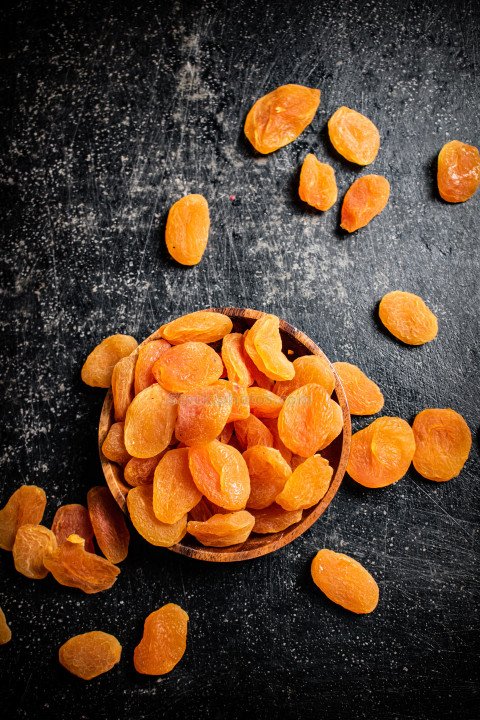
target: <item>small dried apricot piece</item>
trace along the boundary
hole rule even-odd
[[[378,413],[383,408],[384,402],[384,397],[379,387],[357,366],[347,362],[335,362],[333,365],[340,378],[348,402],[349,410],[352,415],[370,415]]]
[[[415,450],[415,441],[412,429],[405,420],[396,417],[382,417],[375,420],[365,428],[352,435],[350,455],[347,466],[347,471],[351,478],[360,484],[370,488],[378,488],[387,486],[396,482],[404,476],[412,461]]]
[[[223,371],[223,363],[218,354],[207,344],[200,342],[187,342],[174,346],[165,352],[153,366],[153,373],[160,385],[167,390],[174,393],[192,392],[213,383],[219,379]]]
[[[77,535],[72,533],[54,552],[44,556],[44,564],[58,582],[65,586],[77,588],[88,594],[93,594],[111,588],[121,570],[109,561],[97,555],[85,551],[85,540]]]
[[[222,359],[227,371],[227,376],[230,381],[246,387],[252,385],[254,381],[252,362],[245,350],[244,343],[244,336],[240,333],[229,333],[223,339],[221,353]]]
[[[187,518],[186,514],[176,522],[171,524],[162,523],[154,514],[153,505],[153,489],[152,485],[140,485],[131,489],[127,496],[127,505],[131,520],[134,526],[141,536],[151,544],[157,546],[166,547],[170,547],[181,541],[186,532]]]
[[[254,525],[255,520],[251,513],[244,510],[234,512],[218,514],[213,515],[207,520],[203,522],[193,521],[189,521],[187,525],[187,532],[195,537],[202,545],[214,547],[225,547],[244,543],[250,534]]]
[[[136,360],[135,356],[130,355],[120,360],[115,366],[112,373],[111,383],[115,422],[119,422],[124,421],[128,407],[132,401],[134,396],[134,380]]]
[[[412,428],[415,439],[416,448],[413,458],[413,464],[418,473],[427,479],[439,482],[447,481],[459,475],[470,453],[472,442],[471,432],[463,417],[452,409],[429,408],[422,411],[415,418]]]
[[[364,175],[353,182],[345,194],[342,205],[340,227],[351,233],[369,224],[373,218],[380,214],[387,205],[390,193],[390,185],[388,181],[385,177],[377,175]]]
[[[409,345],[421,345],[434,339],[438,332],[438,323],[436,317],[427,306],[422,298],[412,293],[399,291],[393,291],[386,294],[382,299],[379,305],[379,316],[382,323],[394,337]]]
[[[0,511],[0,549],[12,551],[17,531],[19,527],[25,524],[39,524],[42,520],[46,504],[46,496],[44,490],[34,485],[23,485],[13,492],[6,504]]]
[[[170,444],[174,430],[177,414],[177,404],[176,397],[168,392],[157,383],[148,387],[135,396],[127,411],[124,431],[125,447],[131,456],[139,458],[150,458],[159,454]]]
[[[282,341],[279,329],[279,318],[273,315],[265,314],[254,323],[246,335],[244,342],[246,351],[257,368],[269,378],[273,380],[291,380],[295,374],[294,366],[287,358],[282,351]]]
[[[258,445],[270,447],[273,447],[273,435],[263,422],[253,415],[250,415],[247,419],[234,422],[235,433],[240,445],[245,449]]]
[[[42,579],[46,577],[48,572],[44,564],[44,559],[46,555],[55,551],[57,547],[57,542],[55,534],[50,530],[42,525],[30,524],[19,526],[15,539],[13,550],[13,558],[16,570],[27,577],[33,579]]]
[[[210,226],[209,210],[207,200],[200,194],[190,194],[181,198],[172,205],[168,214],[165,233],[165,238],[168,251],[177,262],[183,265],[191,266],[199,263],[207,246]]]
[[[287,480],[283,489],[276,498],[276,503],[281,506],[284,510],[293,511],[306,509],[315,505],[324,497],[330,485],[333,471],[327,460],[318,455],[315,455],[307,459],[296,468]]]
[[[299,193],[300,199],[320,211],[326,211],[332,207],[337,200],[338,192],[335,176],[335,172],[332,166],[326,163],[322,163],[316,158],[314,154],[310,153],[305,158],[303,162],[300,174]]]
[[[457,140],[453,140],[445,144],[440,151],[438,158],[437,180],[439,193],[443,200],[452,203],[465,202],[475,194],[480,185],[480,155],[477,148]]]
[[[171,671],[183,657],[186,649],[187,630],[189,617],[187,613],[176,604],[170,603],[151,613],[145,620],[143,636],[140,642],[134,650],[134,665],[137,672],[149,675],[163,675]]]
[[[0,609],[0,645],[6,644],[6,643],[10,642],[12,635],[10,628],[8,625],[5,615],[1,607]]]
[[[84,680],[89,680],[107,672],[115,666],[120,660],[122,649],[121,645],[113,635],[100,631],[93,631],[74,636],[65,642],[59,649],[59,662],[70,673]]]
[[[255,386],[247,389],[248,396],[249,400],[250,412],[257,417],[270,419],[278,417],[280,411],[283,405],[283,400],[276,394],[266,389]]]
[[[126,525],[123,513],[114,499],[108,487],[97,486],[90,489],[87,494],[87,502],[90,519],[98,546],[107,559],[114,564],[121,562],[127,557],[130,537],[129,531]]]
[[[379,598],[379,589],[377,583],[368,571],[358,562],[349,556],[326,549],[321,549],[312,560],[311,572],[314,583],[330,600],[348,610],[357,614],[369,614],[377,607]]]
[[[116,422],[111,425],[102,445],[102,454],[108,459],[121,465],[126,465],[129,461],[131,456],[127,451],[125,447],[124,436],[124,422]]]
[[[159,462],[155,471],[153,487],[153,508],[155,516],[163,523],[172,524],[179,521],[201,500],[202,494],[195,485],[189,467],[188,448],[169,450]]]
[[[55,535],[59,545],[65,542],[68,537],[73,534],[79,535],[85,542],[85,550],[91,553],[95,552],[93,541],[93,530],[87,508],[80,504],[75,503],[65,505],[58,508],[53,519],[51,530]]]
[[[257,445],[246,450],[243,455],[249,471],[251,488],[249,497],[247,501],[247,508],[262,509],[271,505],[282,490],[292,474],[291,469],[278,450],[268,447]]]
[[[318,355],[307,355],[294,359],[293,364],[295,375],[292,380],[276,382],[273,388],[273,392],[284,399],[292,392],[300,387],[309,383],[313,383],[322,385],[330,396],[335,388],[335,378],[334,373],[330,364],[326,359]]]
[[[175,434],[178,440],[186,445],[212,441],[221,433],[230,417],[233,404],[233,396],[226,384],[222,386],[218,383],[202,388],[192,393],[185,393],[180,396],[178,402],[178,412],[175,430]]]
[[[336,110],[328,122],[328,131],[330,140],[337,152],[349,161],[363,166],[371,164],[376,158],[380,145],[380,136],[377,128],[371,120],[364,115],[350,108],[343,106]]]
[[[170,344],[175,345],[187,342],[194,342],[213,343],[219,341],[230,333],[232,329],[232,322],[230,318],[222,313],[206,311],[197,311],[178,318],[168,323],[161,328],[162,335]]]
[[[320,103],[320,90],[294,84],[288,84],[279,87],[257,100],[249,111],[245,122],[244,131],[246,136],[255,149],[262,154],[268,154],[294,141],[312,121]]]
[[[189,448],[189,465],[195,485],[208,500],[228,510],[239,510],[244,508],[250,493],[250,480],[247,466],[240,452],[233,447],[215,440],[209,443],[197,445]]]
[[[155,469],[162,455],[160,454],[152,457],[144,459],[138,458],[131,458],[125,466],[124,469],[124,479],[129,485],[134,486],[145,484],[151,484],[153,481],[153,477]]]
[[[264,534],[280,532],[297,523],[302,519],[302,510],[290,511],[286,510],[274,503],[269,506],[260,510],[250,510],[255,519],[255,524],[252,532],[259,534]]]
[[[98,344],[88,356],[81,370],[81,379],[89,386],[106,388],[110,387],[113,370],[118,361],[129,355],[135,350],[138,345],[137,341],[130,335],[115,334],[106,338],[99,344]]]

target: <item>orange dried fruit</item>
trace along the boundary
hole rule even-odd
[[[245,387],[252,385],[254,381],[254,371],[252,367],[253,363],[245,350],[244,343],[244,336],[240,333],[231,333],[226,335],[223,339],[221,351],[221,356],[227,372],[227,376],[229,380]]]
[[[228,423],[219,435],[217,439],[221,442],[227,444],[229,443],[232,437],[234,428],[232,423]]]
[[[281,506],[284,510],[291,511],[301,510],[309,508],[318,503],[325,495],[330,485],[333,471],[327,460],[318,455],[315,455],[307,459],[296,468],[287,480],[283,489],[276,498],[276,503]]]
[[[48,572],[44,564],[44,559],[46,555],[55,551],[57,547],[57,541],[53,532],[44,526],[35,524],[27,524],[19,527],[15,539],[13,550],[13,558],[16,570],[27,577],[33,579],[42,579],[46,577]]]
[[[211,505],[203,496],[200,501],[191,509],[188,515],[189,520],[193,520],[202,522],[210,518],[214,513]]]
[[[328,131],[330,140],[337,152],[349,161],[362,166],[371,164],[375,159],[378,153],[380,145],[380,136],[377,128],[371,120],[364,115],[350,108],[343,106],[336,110],[328,122]]]
[[[332,207],[337,200],[338,192],[335,176],[335,172],[332,166],[326,163],[322,163],[316,158],[314,154],[310,153],[304,159],[300,173],[299,192],[300,199],[320,211],[326,211]]]
[[[207,499],[223,508],[233,511],[243,509],[245,506],[250,493],[250,480],[247,466],[240,452],[233,447],[215,440],[209,443],[194,446],[189,449],[189,467],[196,486]]]
[[[254,363],[250,359],[251,367],[251,371],[254,379],[254,383],[259,387],[269,390],[273,390],[275,382],[258,369]],[[249,331],[245,331],[244,338],[245,339]]]
[[[134,486],[152,483],[155,469],[162,455],[160,454],[152,457],[144,459],[138,458],[131,458],[124,468],[124,479],[129,485]]]
[[[302,510],[290,511],[286,510],[274,503],[269,506],[260,510],[250,510],[255,519],[255,524],[253,530],[254,533],[261,534],[275,533],[280,532],[297,523],[302,519]]]
[[[127,558],[130,536],[123,513],[114,499],[108,487],[97,486],[90,489],[87,494],[87,502],[90,519],[98,546],[107,559],[115,565]]]
[[[475,194],[480,185],[480,155],[477,148],[457,140],[453,140],[445,144],[440,151],[438,158],[437,180],[439,193],[443,200],[452,203],[465,202]]]
[[[422,411],[415,418],[412,428],[415,439],[416,448],[413,458],[413,464],[418,473],[427,479],[439,482],[447,481],[459,475],[470,453],[472,442],[471,432],[463,417],[452,409],[429,408]]]
[[[190,194],[181,198],[172,205],[168,214],[165,233],[165,238],[168,251],[177,262],[183,265],[191,266],[199,263],[207,246],[210,226],[209,210],[207,200],[200,194]]]
[[[396,482],[404,476],[408,469],[413,458],[415,450],[415,441],[412,429],[405,420],[396,417],[382,417],[375,420],[365,428],[352,435],[350,455],[347,466],[347,471],[351,478],[360,484],[370,488],[378,488],[387,486]]]
[[[325,447],[342,432],[343,420],[341,410],[337,403],[331,399],[326,390],[320,384],[308,383],[295,390],[287,396],[278,418],[278,432],[283,443],[294,453],[308,458]]]
[[[282,490],[292,474],[291,469],[278,450],[268,447],[257,445],[246,450],[243,455],[249,471],[251,488],[249,497],[247,501],[247,508],[262,509],[271,505]]]
[[[230,417],[233,404],[233,396],[226,384],[222,386],[217,382],[215,385],[202,388],[192,393],[185,393],[180,396],[178,402],[178,412],[175,430],[175,434],[178,440],[186,445],[213,441],[222,431]]]
[[[156,382],[155,378],[152,371],[153,366],[163,353],[171,347],[170,343],[163,339],[158,339],[147,342],[140,346],[136,360],[134,378],[134,391],[135,395]]]
[[[202,342],[187,342],[174,346],[165,352],[153,366],[153,373],[159,384],[168,391],[175,393],[191,392],[212,384],[219,379],[223,371],[223,363],[218,354],[208,345]]]
[[[333,365],[340,378],[348,402],[349,410],[352,415],[370,415],[378,413],[383,408],[384,402],[384,397],[379,387],[357,366],[347,362],[335,362]]]
[[[12,635],[10,627],[9,627],[4,613],[1,607],[0,609],[0,645],[6,644],[6,643],[10,642]]]
[[[77,588],[88,594],[94,594],[110,588],[115,582],[117,577],[120,572],[119,568],[106,559],[85,550],[85,540],[77,535],[72,533],[54,552],[44,556],[44,564],[58,582],[65,586]]]
[[[262,421],[253,415],[250,415],[247,419],[234,422],[235,434],[240,444],[245,450],[249,448],[257,445],[273,447],[273,437],[271,432]]]
[[[127,356],[136,349],[138,343],[132,336],[119,334],[115,334],[106,338],[99,344],[98,344],[88,356],[81,370],[81,379],[89,386],[106,388],[110,387],[113,370],[118,361]]]
[[[309,383],[319,384],[331,395],[335,387],[335,378],[334,373],[330,364],[326,359],[318,355],[307,355],[294,359],[293,364],[295,375],[292,380],[276,382],[273,388],[273,392],[284,399],[292,392],[300,387]]]
[[[214,384],[214,386],[228,389],[232,396],[233,400],[232,408],[229,416],[227,422],[231,423],[235,421],[248,418],[250,411],[249,397],[245,386],[226,380],[221,379]]]
[[[280,411],[283,405],[283,399],[271,391],[254,386],[247,389],[250,409],[250,412],[257,417],[270,419],[278,417]]]
[[[124,422],[116,422],[111,425],[102,445],[102,454],[108,459],[121,465],[126,465],[129,461],[131,456],[130,456],[125,447],[124,436]]]
[[[152,485],[140,485],[131,489],[127,496],[127,505],[131,520],[134,526],[141,536],[151,544],[157,546],[166,547],[170,547],[181,541],[186,532],[187,518],[186,514],[176,522],[171,524],[162,523],[154,514],[153,505],[153,489]]]
[[[178,522],[201,500],[202,494],[195,485],[189,468],[188,449],[184,448],[168,451],[159,462],[155,471],[153,487],[153,510],[155,515],[162,523],[171,524]]]
[[[93,631],[74,636],[65,642],[59,649],[59,662],[70,673],[84,680],[89,680],[107,672],[115,666],[120,660],[122,649],[121,645],[113,635],[100,631]]]
[[[80,504],[73,503],[61,506],[57,509],[53,520],[51,529],[55,536],[59,545],[65,542],[68,537],[73,534],[79,535],[85,542],[85,550],[91,553],[95,553],[93,542],[93,530],[87,508]]]
[[[279,329],[279,318],[273,315],[265,314],[254,323],[246,335],[244,341],[246,352],[259,370],[272,380],[291,380],[295,374],[294,366],[287,358],[282,351],[282,341]]]
[[[422,298],[412,293],[399,291],[393,291],[386,294],[382,299],[379,305],[379,316],[382,323],[394,337],[409,345],[421,345],[434,339],[438,332],[438,323],[436,317],[427,306]]]
[[[352,233],[359,229],[364,227],[370,223],[373,218],[380,214],[387,205],[390,193],[390,185],[388,181],[385,177],[377,175],[364,175],[354,181],[347,191],[344,197],[341,210],[341,219],[340,226],[348,232]]]
[[[171,671],[183,657],[186,649],[187,630],[189,617],[187,613],[176,604],[169,603],[149,615],[145,620],[143,636],[140,642],[134,650],[134,665],[137,672],[149,675],[163,675]]]
[[[262,422],[267,428],[271,432],[273,439],[273,447],[279,451],[286,462],[290,465],[292,458],[292,453],[284,444],[280,438],[278,431],[278,427],[277,418],[273,419],[263,418]]]
[[[174,430],[177,414],[177,404],[176,397],[156,383],[148,387],[135,396],[127,411],[124,431],[125,447],[131,456],[139,458],[150,458],[159,454],[170,444]]]
[[[194,342],[213,343],[219,341],[230,333],[232,329],[232,322],[230,318],[222,313],[206,311],[197,311],[178,318],[164,325],[161,330],[163,336],[170,344],[175,345],[187,342]]]
[[[135,356],[130,355],[120,360],[115,366],[112,373],[111,383],[115,422],[119,422],[124,421],[128,407],[132,401],[134,396],[134,381],[136,360]]]
[[[312,121],[320,103],[320,90],[293,84],[288,84],[279,87],[257,100],[249,111],[245,122],[244,131],[246,136],[255,149],[262,154],[268,154],[294,141]]]
[[[330,600],[348,610],[357,614],[369,614],[377,607],[379,598],[379,589],[377,583],[368,571],[358,562],[349,556],[326,549],[321,549],[312,560],[311,572],[314,583]]]
[[[225,547],[244,543],[250,534],[254,525],[255,520],[251,513],[244,510],[234,512],[218,514],[213,515],[207,520],[203,522],[193,521],[189,521],[187,527],[187,532],[192,535],[203,545],[213,547]]]
[[[0,548],[11,551],[13,548],[15,537],[19,527],[25,524],[39,524],[42,520],[46,504],[46,496],[44,490],[34,485],[22,485],[15,491],[12,494],[5,505],[0,511]]]

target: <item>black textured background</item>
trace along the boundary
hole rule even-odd
[[[479,197],[457,207],[440,202],[434,188],[435,157],[445,141],[455,138],[479,144],[479,6],[476,0],[265,2],[44,2],[31,0],[3,9],[2,146],[1,354],[1,504],[21,482],[44,486],[49,499],[45,522],[50,523],[58,504],[85,501],[87,488],[102,481],[96,449],[96,427],[103,394],[81,385],[78,372],[88,351],[107,334],[126,331],[141,339],[174,315],[213,305],[236,305],[271,310],[308,333],[331,358],[357,362],[385,390],[385,412],[410,419],[425,406],[453,407],[464,415],[474,434],[474,447],[462,476],[438,486],[411,473],[394,487],[369,492],[346,479],[327,514],[299,540],[273,556],[239,565],[206,565],[150,547],[136,537],[113,590],[93,596],[15,574],[9,553],[0,556],[0,600],[12,627],[14,641],[0,649],[0,707],[5,718],[331,718],[406,719],[478,717],[479,371]],[[325,131],[327,118],[342,103],[364,112],[380,127],[382,149],[369,171],[386,175],[392,183],[391,201],[380,217],[352,237],[338,233],[338,206],[326,214],[310,211],[297,200],[298,167],[308,150],[334,164],[341,197],[352,180],[364,171],[347,164],[330,149]],[[322,88],[322,103],[314,122],[296,142],[268,157],[256,157],[241,134],[245,114],[255,98],[288,81]],[[382,588],[379,609],[369,617],[353,617],[325,600],[310,581],[309,564],[315,551],[324,546],[352,554],[372,571]],[[190,613],[188,650],[173,673],[158,679],[136,675],[131,661],[146,615],[167,601],[177,602]],[[167,259],[163,244],[163,226],[168,206],[185,192],[203,192],[211,206],[212,230],[208,248],[199,267],[182,269]],[[439,339],[421,348],[404,348],[380,329],[374,313],[382,294],[397,288],[419,293],[439,316]],[[58,666],[57,647],[71,635],[91,629],[114,632],[124,647],[122,663],[102,678],[83,684]]]

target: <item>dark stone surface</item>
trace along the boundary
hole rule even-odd
[[[3,20],[5,49],[1,84],[3,132],[2,308],[1,501],[20,483],[37,483],[48,492],[47,524],[61,503],[85,501],[87,488],[102,481],[96,449],[96,426],[103,394],[81,385],[78,372],[88,351],[108,333],[126,331],[141,339],[166,319],[210,305],[250,306],[275,312],[308,333],[331,358],[355,361],[385,389],[385,412],[411,419],[424,406],[452,406],[464,415],[474,434],[474,449],[460,478],[437,486],[411,472],[398,485],[374,493],[346,480],[328,512],[305,536],[273,556],[236,566],[205,565],[150,547],[135,537],[114,590],[90,598],[48,580],[32,582],[14,572],[10,554],[0,553],[0,602],[10,621],[15,639],[0,650],[1,705],[5,718],[278,718],[478,718],[478,573],[479,197],[457,207],[440,202],[434,186],[435,157],[442,144],[453,137],[478,144],[479,4],[467,1],[254,2],[32,2],[11,5]],[[334,163],[341,195],[361,170],[342,161],[327,144],[326,120],[341,103],[363,110],[379,126],[383,146],[371,170],[391,179],[392,197],[387,209],[369,227],[350,237],[338,233],[338,207],[324,215],[307,210],[296,198],[298,167],[308,150]],[[241,134],[246,111],[258,96],[287,81],[321,87],[322,103],[314,122],[297,141],[270,157],[256,157]],[[371,617],[353,617],[325,600],[309,580],[309,562],[322,545],[350,553],[372,570],[381,586],[381,604]],[[131,660],[146,614],[169,600],[181,604],[191,616],[187,654],[174,672],[160,679],[136,676]],[[185,192],[202,192],[209,200],[212,218],[211,242],[200,266],[182,269],[167,258],[161,236],[168,206]],[[404,289],[419,293],[439,316],[439,339],[422,348],[404,348],[379,328],[374,308],[386,290]],[[94,628],[114,632],[124,646],[122,663],[104,677],[85,684],[69,676],[57,665],[57,647],[71,635]]]

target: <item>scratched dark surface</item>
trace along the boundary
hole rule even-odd
[[[445,484],[428,483],[413,472],[392,488],[367,492],[346,479],[327,514],[299,540],[275,555],[239,565],[203,564],[149,547],[135,536],[114,589],[94,597],[15,574],[9,553],[0,557],[0,600],[13,630],[13,642],[0,649],[0,702],[5,718],[350,718],[478,718],[479,382],[479,197],[457,207],[440,202],[433,185],[436,153],[452,138],[479,144],[478,84],[479,6],[474,2],[248,2],[146,2],[21,2],[3,11],[2,133],[1,374],[1,504],[20,483],[37,483],[48,494],[47,524],[62,502],[84,502],[88,487],[103,482],[96,451],[96,425],[104,393],[82,386],[78,372],[87,353],[103,337],[118,330],[143,338],[168,318],[210,305],[259,307],[282,316],[317,341],[330,358],[357,362],[385,390],[385,413],[410,419],[425,406],[453,407],[464,415],[474,434],[474,447],[461,477]],[[365,112],[379,126],[383,147],[370,171],[388,176],[393,192],[387,209],[370,226],[348,238],[338,232],[338,206],[326,215],[307,210],[297,199],[298,167],[308,150],[335,165],[341,197],[360,170],[342,161],[328,146],[326,119],[341,103]],[[245,113],[258,96],[287,81],[322,88],[322,102],[314,122],[297,141],[269,157],[256,157],[242,136]],[[352,554],[371,570],[382,588],[379,607],[372,616],[353,617],[325,600],[310,581],[309,564],[316,550],[324,546]],[[131,660],[146,615],[167,601],[179,602],[190,614],[189,649],[173,673],[158,679],[136,675]],[[163,224],[168,206],[185,192],[203,192],[211,206],[212,228],[209,246],[199,267],[184,270],[168,260],[163,245]],[[379,328],[374,309],[385,291],[406,289],[421,294],[439,317],[439,339],[419,349],[401,346]],[[71,634],[99,628],[117,635],[124,647],[122,662],[107,675],[86,684],[59,668],[56,650]],[[368,420],[355,419],[356,430]]]

